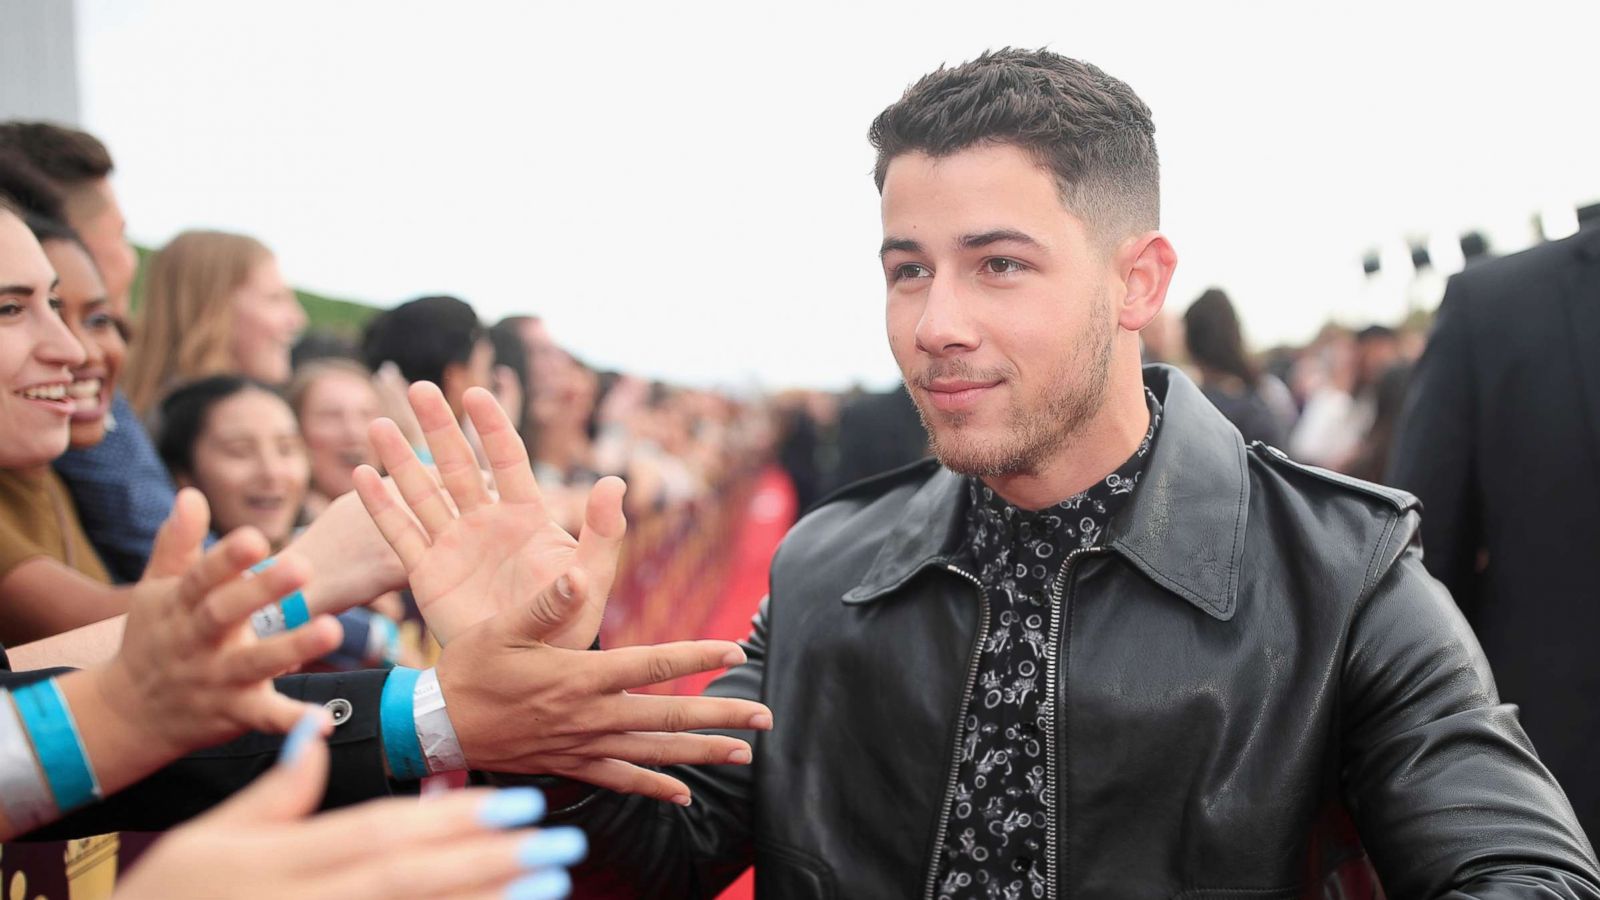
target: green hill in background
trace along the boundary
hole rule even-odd
[[[328,331],[353,341],[358,339],[366,323],[383,308],[351,300],[330,297],[296,288],[294,292],[308,316],[308,330]],[[139,308],[142,298],[145,263],[154,251],[141,246],[135,246],[140,262],[139,272],[131,292],[132,305],[135,311]]]

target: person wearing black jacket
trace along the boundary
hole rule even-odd
[[[771,900],[844,897],[1228,897],[1377,896],[1422,897],[1600,898],[1600,868],[1557,782],[1537,758],[1449,594],[1422,568],[1417,504],[1410,495],[1301,465],[1241,435],[1176,369],[1140,366],[1138,333],[1161,309],[1177,256],[1157,229],[1157,166],[1149,111],[1125,84],[1086,64],[1043,51],[1002,50],[926,76],[875,121],[890,346],[929,429],[936,459],[843,490],[798,523],[774,558],[768,596],[746,643],[749,660],[711,685],[709,696],[764,699],[778,724],[756,743],[751,767],[668,768],[696,790],[697,803],[674,810],[603,790],[564,788],[551,820],[584,827],[592,853],[573,874],[578,896],[711,898],[753,863],[758,895]]]
[[[1593,644],[1600,631],[1600,582],[1592,565],[1600,540],[1600,227],[1591,225],[1572,237],[1470,267],[1450,280],[1424,355],[1414,370],[1389,465],[1387,482],[1416,494],[1428,512],[1422,539],[1425,566],[1451,591],[1482,643],[1504,696],[1521,707],[1521,717],[1543,761],[1559,778],[1590,837],[1600,834],[1600,702],[1600,667]]]

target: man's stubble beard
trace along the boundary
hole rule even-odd
[[[1111,358],[1116,328],[1110,309],[1103,303],[1104,315],[1091,318],[1090,328],[1072,347],[1072,359],[1056,372],[1043,398],[1045,407],[1038,412],[1025,407],[1025,398],[1016,398],[1007,412],[1006,432],[999,440],[980,443],[959,433],[972,416],[964,414],[930,416],[919,393],[908,387],[929,440],[930,451],[945,467],[957,473],[982,478],[1035,475],[1050,458],[1071,442],[1102,408],[1108,391]],[[958,360],[942,372],[970,378],[970,372]],[[946,435],[943,439],[934,423],[943,420]]]

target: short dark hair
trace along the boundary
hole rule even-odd
[[[47,219],[58,221],[64,220],[65,204],[62,190],[29,159],[13,149],[0,146],[0,197],[5,199],[8,207],[21,214],[35,215]]]
[[[1184,313],[1185,339],[1191,359],[1202,368],[1237,377],[1253,388],[1259,380],[1259,372],[1245,352],[1241,323],[1229,297],[1220,289],[1212,288],[1205,291]]]
[[[160,402],[154,435],[157,452],[171,474],[175,476],[192,474],[194,447],[205,427],[211,411],[222,401],[249,390],[258,390],[281,399],[281,395],[271,387],[243,376],[225,374],[205,377],[179,386],[166,395]]]
[[[28,160],[59,189],[68,190],[109,175],[114,169],[113,161],[105,145],[95,137],[83,131],[54,123],[38,121],[0,121],[0,149],[12,150]]]
[[[394,362],[408,382],[429,381],[441,385],[445,370],[451,364],[466,363],[484,334],[473,307],[460,299],[449,296],[428,296],[409,301],[379,315],[370,322],[364,335],[361,349],[364,363],[375,372],[384,362]]]
[[[1013,145],[1029,153],[1055,177],[1063,204],[1086,223],[1104,245],[1130,234],[1159,226],[1159,165],[1151,113],[1129,86],[1090,64],[1041,49],[1034,51],[1007,48],[987,53],[953,68],[942,67],[920,79],[874,120],[868,135],[877,152],[874,179],[881,192],[890,162],[900,155],[917,151],[939,159],[984,144]]]

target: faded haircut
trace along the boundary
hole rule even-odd
[[[1159,165],[1151,113],[1129,86],[1093,65],[1045,50],[1032,51],[1004,48],[951,68],[942,67],[920,79],[873,121],[868,138],[877,152],[874,177],[881,193],[890,161],[902,154],[920,152],[939,159],[984,144],[1012,145],[1032,155],[1056,180],[1064,206],[1085,222],[1102,246],[1110,246],[1127,236],[1159,226]]]

